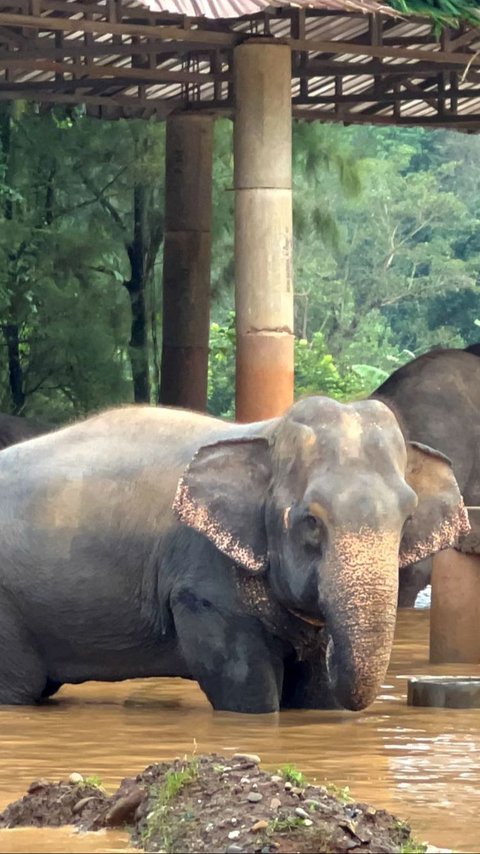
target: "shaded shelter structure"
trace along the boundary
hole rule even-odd
[[[432,18],[405,17],[395,12],[399,0],[290,0],[65,0],[0,0],[0,100],[23,99],[46,104],[82,105],[89,114],[100,118],[137,118],[167,120],[163,338],[161,401],[173,405],[205,409],[207,389],[211,234],[212,123],[217,115],[234,119],[235,250],[237,347],[237,419],[247,421],[279,415],[293,400],[293,327],[291,119],[455,129],[467,133],[480,131],[480,19],[475,27],[477,2],[456,1],[470,12],[464,22],[438,29]]]
[[[138,0],[0,0],[0,100],[19,98],[50,104],[82,104],[90,115],[108,118],[154,118],[167,120],[166,225],[164,256],[164,320],[161,402],[203,409],[206,405],[209,314],[211,223],[212,121],[218,115],[234,118],[237,356],[237,418],[246,421],[280,413],[293,400],[293,334],[291,116],[311,120],[453,128],[467,133],[480,130],[480,29],[467,24],[439,29],[432,20],[395,15],[399,0],[299,0],[294,5],[285,0]]]

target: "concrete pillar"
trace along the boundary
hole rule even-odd
[[[436,554],[433,558],[431,610],[430,619],[430,662],[435,663],[480,663],[480,555],[465,554],[449,549]]]
[[[292,196],[291,53],[287,45],[251,40],[235,48],[234,57],[235,122],[234,137],[236,321],[237,325],[236,382],[236,418],[244,422],[278,416],[293,402],[294,364],[292,256]]]
[[[164,404],[201,410],[206,410],[207,392],[210,294],[212,187],[213,120],[208,116],[184,113],[170,116],[167,120],[166,145],[165,227],[163,273],[163,329],[160,402]]]

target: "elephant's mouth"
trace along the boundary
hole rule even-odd
[[[325,620],[315,617],[300,611],[289,609],[292,614],[297,618],[305,622],[318,628],[323,628],[325,625]]]

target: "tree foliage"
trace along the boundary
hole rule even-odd
[[[57,423],[122,401],[157,399],[161,329],[161,280],[164,186],[164,125],[151,122],[101,122],[88,119],[80,111],[51,113],[20,103],[0,109],[0,408]],[[440,131],[430,132],[415,128],[376,128],[298,123],[294,126],[294,218],[296,385],[298,394],[317,391],[344,399],[370,392],[394,367],[436,345],[461,346],[476,342],[479,324],[480,212],[479,138]],[[209,376],[210,411],[232,417],[234,396],[233,156],[231,123],[218,120],[215,131],[211,354]]]

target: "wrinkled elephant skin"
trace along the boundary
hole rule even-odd
[[[399,559],[404,551],[449,547],[468,526],[457,485],[447,460],[430,449],[407,443],[391,409],[376,400],[346,405],[313,396],[297,403],[280,419],[240,426],[191,412],[134,406],[115,410],[2,451],[0,465],[0,703],[33,703],[54,693],[64,683],[155,676],[178,676],[197,680],[215,709],[257,713],[293,707],[362,709],[374,699],[388,666],[395,621]]]
[[[400,420],[409,439],[428,445],[450,458],[455,476],[466,505],[480,506],[480,458],[477,451],[480,444],[480,345],[474,345],[466,350],[446,349],[437,349],[419,357],[394,372],[372,396],[390,405]],[[429,584],[431,579],[432,561],[424,556],[411,554],[411,560],[401,568],[398,603],[400,607],[412,607],[419,592]],[[470,542],[461,537],[459,544],[461,549],[470,550]],[[476,539],[480,543],[480,530]]]

